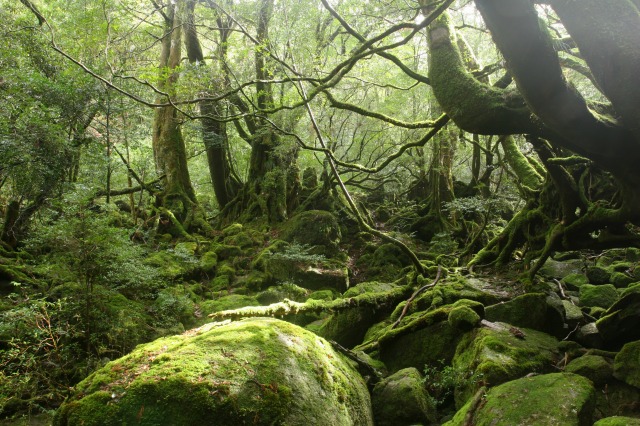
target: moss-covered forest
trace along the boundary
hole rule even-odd
[[[621,0],[0,0],[0,425],[318,425],[323,426],[640,425],[640,33],[640,0]]]

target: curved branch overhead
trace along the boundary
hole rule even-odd
[[[623,180],[628,180],[631,173],[634,182],[640,178],[635,170],[640,159],[640,152],[631,132],[612,117],[606,117],[592,111],[585,100],[564,78],[557,55],[550,37],[540,20],[533,4],[527,0],[476,0],[476,4],[493,36],[494,41],[505,58],[519,90],[533,113],[558,136],[550,138],[553,143],[588,157]],[[621,163],[619,152],[628,152],[633,161]],[[573,23],[577,26],[583,25],[588,28],[588,22]]]
[[[449,16],[445,13],[432,23],[428,30],[429,56],[429,76],[432,88],[439,104],[459,127],[471,133],[489,134],[539,133],[542,129],[531,119],[529,110],[520,96],[515,92],[497,88],[480,82],[466,69],[464,61],[457,45],[455,31],[449,20]]]

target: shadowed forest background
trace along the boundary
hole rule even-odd
[[[276,424],[375,425],[449,424],[640,425],[640,83],[640,0],[563,0],[277,0],[0,0],[0,419],[7,424],[210,424]]]

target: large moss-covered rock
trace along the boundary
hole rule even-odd
[[[401,426],[433,423],[436,419],[434,406],[426,390],[420,374],[416,368],[408,368],[399,371],[376,384],[372,393],[372,403],[375,422],[377,426]]]
[[[610,283],[611,273],[610,271],[601,266],[591,266],[586,269],[586,275],[590,283],[596,285]]]
[[[581,375],[591,380],[596,385],[603,385],[609,382],[613,379],[613,367],[610,361],[601,356],[587,354],[573,360],[566,366],[564,371],[567,372]]]
[[[529,293],[517,297],[509,301],[496,304],[485,308],[486,316],[486,320],[496,322],[496,321],[508,323],[520,327],[525,327],[540,330],[544,330],[547,321],[546,316],[547,310],[546,295],[542,293]]]
[[[604,315],[596,323],[598,329],[606,346],[612,349],[618,349],[626,343],[633,341],[640,340],[640,327],[637,326],[640,324],[640,293],[634,293],[627,294],[610,307]]]
[[[579,273],[573,273],[566,276],[562,279],[562,283],[566,286],[568,290],[575,291],[579,290],[580,287],[585,284],[589,284],[588,279],[585,274]]]
[[[459,371],[466,371],[475,373],[481,380],[469,383],[462,383],[456,390],[456,403],[459,408],[480,386],[480,382],[493,386],[521,377],[529,373],[542,373],[550,371],[559,358],[558,343],[556,339],[544,333],[529,329],[515,331],[507,324],[498,323],[490,328],[482,327],[464,336],[457,347],[452,363],[453,367]],[[520,336],[518,331],[523,331],[524,337]]]
[[[476,399],[471,400],[444,426],[461,426],[465,425],[486,426],[591,426],[595,403],[595,391],[590,381],[582,376],[566,373],[556,373],[523,378],[505,383],[489,390],[480,401]]]
[[[568,275],[571,274],[581,273],[584,266],[583,262],[579,259],[574,259],[563,261],[559,261],[552,259],[548,259],[540,269],[538,273],[549,278],[553,278],[562,279]]]
[[[295,425],[308,424],[310,420],[319,425],[373,425],[368,391],[361,377],[325,340],[297,326],[274,319],[253,319],[222,325],[214,323],[178,336],[161,339],[137,348],[130,354],[103,367],[77,385],[74,392],[55,414],[54,425],[117,425],[130,424],[153,425]]]
[[[583,306],[608,308],[618,300],[618,293],[615,287],[611,284],[595,285],[587,284],[580,287],[580,304]]]
[[[626,344],[615,357],[614,364],[614,376],[630,385],[640,388],[640,341],[637,341]]]

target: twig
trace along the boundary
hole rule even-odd
[[[558,285],[562,298],[569,301],[573,304],[575,305],[575,304],[572,299],[565,294],[563,287],[561,283],[558,279],[554,278],[553,281]]]
[[[392,325],[391,330],[397,327],[406,314],[410,304],[419,294],[426,290],[435,286],[438,282],[441,276],[441,272],[442,268],[439,264],[436,277],[432,283],[424,286],[415,291],[412,295],[407,301],[403,309],[401,314],[395,323]]]

